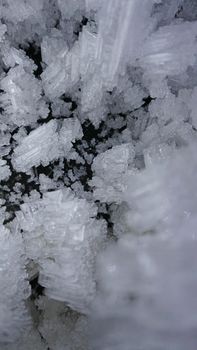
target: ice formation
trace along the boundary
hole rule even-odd
[[[30,317],[29,317],[25,306],[25,302],[28,298],[30,294],[30,288],[25,270],[25,259],[24,248],[21,235],[16,228],[16,230],[11,232],[1,224],[0,229],[0,275],[1,281],[0,289],[1,293],[0,302],[0,339],[1,343],[11,342],[16,341],[18,337],[21,333],[22,329],[30,324]],[[2,282],[6,279],[5,283]]]
[[[0,292],[0,350],[167,350],[196,350],[197,307],[196,250],[197,198],[196,192],[197,72],[197,0],[0,0]]]
[[[82,199],[75,198],[71,192],[60,190],[46,193],[42,199],[28,203],[21,204],[21,211],[18,215],[18,220],[22,229],[26,248],[26,254],[28,258],[38,265],[39,276],[39,283],[47,289],[45,294],[53,299],[65,302],[75,310],[83,312],[87,312],[87,308],[95,292],[94,265],[94,260],[100,245],[104,242],[105,238],[106,224],[102,221],[97,221],[93,218],[96,216],[96,208]],[[43,216],[45,220],[43,223]]]
[[[132,144],[124,144],[119,146],[115,146],[111,149],[104,152],[98,155],[94,160],[92,165],[92,169],[95,174],[90,182],[91,186],[94,187],[94,197],[102,202],[110,203],[112,202],[119,203],[122,199],[122,195],[124,188],[125,183],[124,176],[127,172],[129,163],[133,161],[135,154]]]
[[[45,103],[41,98],[42,90],[39,82],[35,79],[33,75],[27,72],[19,65],[18,66],[11,68],[7,76],[1,80],[1,89],[5,92],[1,94],[0,99],[1,105],[5,112],[6,121],[14,125],[14,124],[18,126],[35,124],[35,123],[40,117],[45,118],[48,114],[48,109]],[[28,84],[28,90],[23,88]]]

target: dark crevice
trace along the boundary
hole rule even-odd
[[[36,78],[40,78],[40,74],[41,75],[43,71],[42,64],[41,47],[36,44],[35,42],[31,42],[30,44],[29,42],[27,47],[24,47],[20,45],[19,47],[24,50],[27,56],[34,61],[34,62],[37,66],[37,68],[34,72],[34,76],[35,74]]]
[[[8,74],[9,70],[12,68],[10,67],[5,67],[4,65],[3,69],[4,73]],[[2,90],[1,89],[1,91],[2,91]]]
[[[76,101],[75,101],[69,96],[65,94],[64,94],[59,98],[62,100],[66,103],[71,103],[71,106],[70,111],[72,112],[77,109],[78,105]]]
[[[30,299],[34,301],[35,299],[39,298],[39,297],[44,295],[44,292],[45,288],[40,285],[38,281],[39,277],[38,275],[37,277],[36,277],[32,280],[29,282],[31,287],[31,294]]]
[[[45,118],[38,119],[37,122],[39,125],[42,125],[47,123],[52,120],[57,119],[55,118],[54,117],[52,113],[51,103],[50,102],[48,106],[49,108],[49,113],[47,117]]]
[[[74,34],[78,37],[79,35],[82,31],[84,26],[86,26],[88,22],[88,18],[84,16],[83,15],[81,22],[76,24],[76,27],[74,31]]]
[[[67,115],[61,115],[57,117],[53,115],[52,106],[53,105],[49,102],[48,106],[49,108],[49,112],[47,117],[45,118],[41,118],[37,120],[37,123],[40,125],[46,124],[52,120],[62,120],[73,117],[73,113],[77,108],[78,107],[77,102],[76,102],[69,97],[64,95],[63,95],[59,98],[62,100],[66,103],[70,103],[71,105],[70,110],[71,114]]]
[[[109,229],[113,229],[113,225],[114,226],[111,220],[111,216],[109,210],[109,205],[106,205],[107,213],[105,212],[106,213],[100,212],[98,212],[97,217],[97,219],[104,219],[107,223],[108,230]]]
[[[33,127],[29,125],[25,126],[24,127],[25,131],[26,129],[27,135],[31,134],[29,133],[35,129],[31,128]]]
[[[153,97],[149,96],[143,99],[144,102],[143,105],[139,108],[144,107],[142,108],[147,108],[151,102],[155,100],[157,98],[151,98]]]
[[[183,6],[179,6],[178,10],[175,15],[175,18],[180,18],[183,11]]]

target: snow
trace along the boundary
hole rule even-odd
[[[134,237],[130,235],[121,238],[118,244],[109,247],[99,259],[98,268],[100,288],[92,315],[92,345],[94,349],[121,349],[128,349],[132,343],[134,348],[158,349],[175,348],[182,349],[188,346],[192,350],[196,348],[195,333],[196,316],[193,311],[196,307],[196,278],[192,272],[196,259],[196,240],[184,238],[177,239],[156,237],[151,235],[143,237]]]

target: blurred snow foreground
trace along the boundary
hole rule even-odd
[[[196,189],[197,151],[197,0],[0,0],[0,246],[0,350],[186,350],[196,350],[197,346],[197,193]]]

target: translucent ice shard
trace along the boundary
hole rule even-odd
[[[82,77],[82,79],[86,80],[87,76],[92,76],[90,75],[94,73],[95,65],[95,55],[98,43],[98,39],[96,34],[92,32],[85,27],[84,27],[80,37],[80,73]]]
[[[109,84],[113,82],[121,68],[121,65],[129,61],[135,60],[138,50],[144,39],[148,35],[150,28],[149,21],[152,7],[154,0],[149,1],[145,0],[140,2],[136,0],[125,0],[121,1],[115,0],[111,0],[103,4],[102,10],[99,13],[99,19],[98,46],[96,54],[96,58],[97,64],[101,63],[101,73],[104,84]],[[111,20],[107,20],[108,17]]]
[[[5,35],[7,28],[5,24],[0,23],[0,42],[3,42],[4,40]]]
[[[110,0],[107,2],[99,2],[97,9],[98,23],[98,32],[95,34],[89,29],[84,28],[80,39],[82,63],[81,68],[84,82],[82,92],[82,110],[85,112],[95,111],[93,112],[99,116],[102,121],[102,110],[100,107],[104,91],[108,90],[112,90],[117,83],[119,74],[124,74],[127,64],[134,63],[139,53],[144,40],[148,35],[152,27],[150,20],[151,11],[154,0],[149,1],[145,0],[140,2],[136,0]],[[90,1],[86,5],[94,8],[94,3]],[[95,122],[92,113],[89,118]],[[86,71],[87,75],[83,76]],[[137,20],[142,17],[142,20]]]
[[[30,133],[29,135],[22,139],[21,144],[15,148],[12,160],[13,166],[19,171],[27,171],[32,168],[30,167],[37,166],[40,164],[47,165],[52,160],[57,158],[59,154],[59,140],[57,132],[56,133],[57,127],[57,121],[53,120],[39,127]]]
[[[94,188],[94,194],[95,198],[101,201],[112,202],[117,202],[121,201],[122,194],[124,189],[124,176],[128,169],[130,161],[132,163],[135,153],[132,144],[124,144],[119,146],[115,146],[111,149],[105,152],[98,155],[94,160],[92,167],[92,169],[95,175],[90,183]]]
[[[63,123],[61,129],[59,133],[59,140],[65,156],[66,156],[72,147],[72,142],[73,142],[77,139],[78,139],[82,138],[83,134],[82,128],[80,123],[78,119],[77,118],[74,118],[70,119],[66,119]]]
[[[5,160],[1,160],[0,158],[0,181],[3,180],[7,179],[11,174],[11,172],[9,166],[7,165]]]
[[[64,56],[68,51],[67,43],[62,34],[61,31],[57,30],[58,29],[53,29],[50,34],[50,36],[45,36],[42,41],[41,45],[42,61],[48,65],[52,62],[57,61],[58,57],[59,59]]]
[[[32,59],[29,59],[23,50],[17,49],[13,47],[10,47],[7,42],[1,49],[2,57],[2,59],[7,68],[11,68],[9,67],[13,68],[17,65],[18,65],[26,71],[26,72],[31,73],[35,70],[36,70],[37,66],[34,63]],[[24,74],[24,73],[22,69],[21,70],[21,78]]]
[[[78,81],[80,77],[79,72],[79,45],[77,41],[69,51],[65,44],[63,50],[60,42],[60,47],[61,53],[53,59],[46,68],[42,74],[42,79],[44,88],[46,95],[52,99],[52,100],[60,96],[71,89]]]
[[[172,25],[166,26],[161,27],[148,38],[146,43],[143,48],[141,63],[145,69],[150,70],[150,74],[159,74],[163,75],[174,74],[179,74],[185,71],[189,65],[194,65],[196,58],[197,51],[196,48],[196,42],[197,22],[185,22]]]
[[[27,73],[20,65],[10,69],[10,70],[6,77],[2,79],[0,85],[3,92],[0,96],[0,100],[1,106],[4,110],[4,113],[7,117],[7,123],[10,124],[14,123],[19,126],[24,125],[29,125],[35,123],[39,117],[46,117],[48,114],[48,109],[44,100],[42,100],[42,89],[40,83],[31,73]],[[22,63],[24,59],[21,57]],[[24,62],[25,65],[25,59]]]

